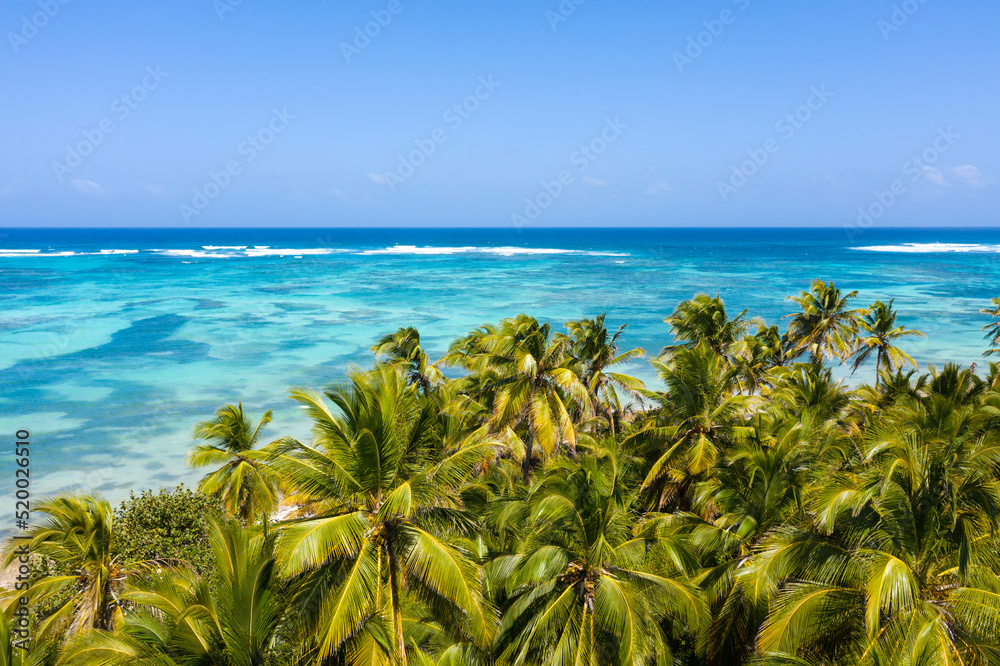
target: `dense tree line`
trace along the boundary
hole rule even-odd
[[[196,427],[189,464],[207,470],[194,505],[189,495],[145,495],[117,514],[98,496],[64,495],[39,505],[31,545],[38,574],[31,587],[35,640],[29,652],[0,647],[0,664],[158,665],[427,664],[633,664],[876,665],[1000,664],[1000,364],[984,374],[952,364],[922,373],[898,341],[920,333],[900,325],[892,301],[856,307],[856,294],[818,280],[796,297],[784,331],[744,312],[730,317],[719,297],[697,294],[665,318],[674,341],[649,358],[664,388],[656,391],[621,370],[647,353],[622,344],[626,326],[608,328],[603,316],[566,323],[564,332],[523,314],[478,328],[454,341],[441,360],[430,359],[415,328],[403,328],[376,341],[371,369],[351,368],[345,381],[320,392],[296,387],[290,394],[313,424],[311,442],[265,436],[271,412],[258,418],[230,404]],[[837,362],[853,371],[870,363],[876,381],[853,387],[832,377]],[[1000,352],[1000,299],[993,300],[986,332],[990,354]],[[184,515],[185,537],[166,525]]]

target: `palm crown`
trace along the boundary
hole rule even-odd
[[[789,318],[788,336],[793,349],[799,353],[809,353],[816,364],[824,358],[845,360],[853,352],[858,318],[862,311],[849,308],[849,303],[857,294],[856,290],[844,294],[833,284],[818,279],[813,281],[810,291],[802,291],[800,295],[788,298],[800,306],[802,311],[785,316]]]
[[[405,664],[407,648],[405,614],[417,613],[425,604],[447,615],[479,643],[489,643],[493,620],[481,599],[478,567],[454,541],[440,536],[458,530],[469,521],[447,490],[464,479],[481,459],[493,455],[495,446],[490,440],[476,439],[453,451],[440,451],[435,444],[435,411],[395,369],[383,366],[370,373],[353,372],[350,383],[325,392],[337,409],[335,413],[315,391],[296,390],[292,394],[314,421],[313,447],[288,438],[273,447],[273,465],[308,504],[313,515],[282,526],[277,555],[284,575],[301,578],[314,609],[309,618],[315,624],[318,655],[323,658],[346,648],[348,654],[386,663],[392,658]]]
[[[515,432],[522,426],[526,439],[523,448],[522,469],[525,480],[530,473],[535,442],[550,456],[561,442],[575,448],[576,434],[568,405],[572,400],[580,413],[589,413],[593,407],[587,389],[572,368],[571,340],[564,336],[551,337],[551,327],[525,315],[502,320],[500,326],[486,326],[457,341],[445,358],[446,362],[461,365],[474,374],[472,380],[477,382],[475,392],[491,394],[493,408],[490,421],[494,430]]]
[[[271,422],[272,414],[268,409],[255,425],[241,404],[227,405],[218,410],[214,419],[199,423],[195,429],[195,438],[209,442],[193,447],[188,458],[188,464],[195,468],[217,465],[222,466],[202,478],[198,489],[209,495],[220,495],[229,514],[247,521],[269,515],[277,507],[280,479],[265,463],[268,454],[256,448],[265,427]]]
[[[878,300],[856,320],[859,330],[858,347],[852,367],[853,372],[874,354],[876,359],[876,377],[878,377],[882,369],[891,372],[895,369],[899,369],[906,364],[917,366],[913,358],[894,345],[894,341],[904,337],[915,336],[926,337],[922,332],[906,328],[896,324],[898,313],[892,307],[894,301],[890,300],[888,304]]]
[[[511,597],[497,641],[507,664],[632,664],[670,661],[670,649],[664,625],[674,632],[701,635],[708,618],[704,603],[684,579],[665,574],[652,565],[654,551],[664,559],[684,559],[674,543],[658,543],[647,535],[633,535],[636,516],[632,497],[623,486],[624,474],[612,452],[606,451],[597,456],[587,456],[574,465],[556,462],[532,489],[527,499],[507,506],[502,519],[524,525],[527,532],[523,552],[494,560],[494,575],[504,581]]]
[[[641,399],[640,391],[646,387],[642,381],[624,373],[609,370],[611,367],[640,358],[646,353],[641,347],[620,352],[618,342],[627,325],[622,325],[612,335],[605,326],[605,314],[594,318],[566,322],[566,327],[571,341],[571,352],[578,367],[575,371],[582,384],[586,387],[590,404],[602,413],[612,434],[624,415],[622,392],[627,399]]]

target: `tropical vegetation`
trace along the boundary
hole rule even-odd
[[[625,345],[626,324],[607,325],[604,314],[565,323],[563,331],[523,313],[479,328],[454,341],[436,362],[411,326],[376,339],[371,366],[346,368],[343,379],[319,390],[298,386],[289,393],[313,428],[310,438],[262,437],[272,417],[227,404],[195,428],[190,465],[208,470],[197,490],[134,496],[117,511],[97,495],[62,495],[36,504],[29,536],[31,586],[8,594],[0,630],[9,635],[24,596],[31,610],[32,643],[0,642],[0,664],[173,666],[645,664],[783,666],[1000,664],[1000,363],[982,373],[950,364],[921,371],[903,344],[921,333],[904,327],[892,299],[860,307],[856,294],[819,279],[792,301],[786,330],[743,312],[730,316],[721,297],[698,293],[664,318],[672,338],[643,370],[644,349]],[[994,299],[985,331],[991,355],[1000,343],[1000,299]],[[9,543],[5,564],[18,562],[20,543]],[[871,381],[850,384],[863,367]]]

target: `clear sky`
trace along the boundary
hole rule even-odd
[[[1,0],[0,13],[0,226],[505,226],[520,220],[539,226],[839,226],[859,223],[859,206],[880,226],[1000,226],[1000,38],[1000,4],[993,0],[769,0],[503,0],[366,0],[360,1],[176,0],[169,1]]]

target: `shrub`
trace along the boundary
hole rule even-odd
[[[126,561],[161,560],[183,560],[200,573],[208,575],[211,571],[211,549],[207,536],[207,525],[209,517],[222,515],[222,508],[218,501],[181,485],[172,491],[161,489],[157,495],[146,489],[138,496],[134,493],[115,510],[115,523],[113,551]]]

